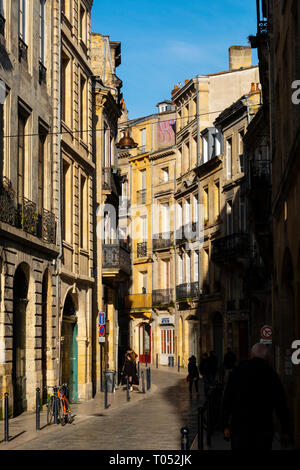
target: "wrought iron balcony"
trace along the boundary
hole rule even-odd
[[[146,189],[142,189],[142,190],[137,191],[137,204],[146,204],[146,199],[147,191]]]
[[[199,281],[191,283],[187,283],[176,286],[176,299],[179,300],[190,298],[194,298],[199,296],[199,286],[198,282]]]
[[[240,233],[236,233],[217,239],[212,242],[212,261],[217,262],[229,262],[233,261],[238,257],[243,257],[249,254],[250,245],[249,244],[249,239],[247,234]]]
[[[55,215],[51,212],[45,209],[42,209],[42,238],[46,241],[53,244],[56,244],[56,224]]]
[[[153,244],[153,250],[165,249],[170,247],[172,245],[173,241],[173,233],[167,232],[163,233],[158,234],[158,236],[154,236],[152,244]]]
[[[44,83],[46,84],[47,69],[46,68],[40,60],[39,65],[39,82],[40,84]]]
[[[261,180],[270,182],[271,171],[270,160],[253,160],[251,163],[251,178],[256,180],[254,181]]]
[[[16,222],[16,226],[33,235],[38,236],[38,218],[37,207],[35,203],[24,197],[23,198],[22,203],[17,204]]]
[[[169,289],[163,289],[153,290],[152,293],[152,302],[153,306],[166,306],[170,305],[173,301],[173,290],[168,288]]]
[[[22,59],[26,62],[28,61],[28,46],[19,36],[19,61],[23,60]]]
[[[4,17],[0,14],[0,35],[4,36],[5,34],[5,23],[6,21]]]
[[[15,205],[14,200],[15,194],[10,181],[5,178],[0,185],[0,221],[7,223],[11,225],[15,225]]]
[[[143,242],[141,243],[137,243],[137,257],[146,257],[147,255],[147,242]]]
[[[119,244],[110,244],[108,245],[103,245],[103,250],[102,252],[103,256],[102,265],[103,269],[118,269],[128,274],[130,273],[130,265],[131,265],[129,252],[122,246]]]

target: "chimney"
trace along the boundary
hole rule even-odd
[[[173,98],[173,95],[177,92],[179,87],[176,85],[174,85],[174,89],[171,91],[171,95]]]
[[[232,71],[238,70],[251,67],[252,63],[252,54],[251,47],[249,46],[231,46],[229,49],[229,70]]]

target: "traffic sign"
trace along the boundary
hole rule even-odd
[[[105,325],[105,312],[99,312],[99,325]]]
[[[272,327],[268,325],[266,325],[261,328],[261,338],[267,340],[272,340]]]
[[[105,335],[105,326],[101,325],[99,328],[99,337],[104,337]]]

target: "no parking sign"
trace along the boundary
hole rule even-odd
[[[105,314],[104,312],[100,312],[99,315],[99,343],[101,343],[105,342]]]
[[[261,342],[265,344],[271,344],[272,342],[272,328],[270,325],[266,325],[261,328]]]

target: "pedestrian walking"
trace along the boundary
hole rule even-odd
[[[237,359],[236,354],[232,351],[230,347],[228,347],[227,350],[226,355],[225,353],[223,364],[224,375],[224,379],[225,385],[228,381],[229,377],[235,366]]]
[[[137,384],[138,386],[138,380],[136,366],[135,359],[133,359],[132,353],[127,352],[126,355],[123,369],[122,374],[123,380],[122,378],[122,383],[126,383],[128,378],[129,383],[130,391],[133,391],[133,384]]]
[[[199,371],[198,370],[196,362],[196,358],[193,354],[189,359],[188,366],[188,373],[187,380],[189,384],[189,390],[190,398],[192,398],[192,396],[193,384],[194,384],[197,395],[198,393]]]
[[[251,350],[251,359],[243,362],[233,371],[229,378],[227,386],[225,390],[223,402],[223,426],[225,439],[231,439],[231,446],[232,450],[243,449],[260,449],[271,450],[274,432],[273,425],[273,412],[275,411],[281,425],[282,436],[285,443],[289,442],[289,421],[287,405],[285,394],[279,376],[271,367],[268,363],[268,349],[263,343],[256,343]]]

